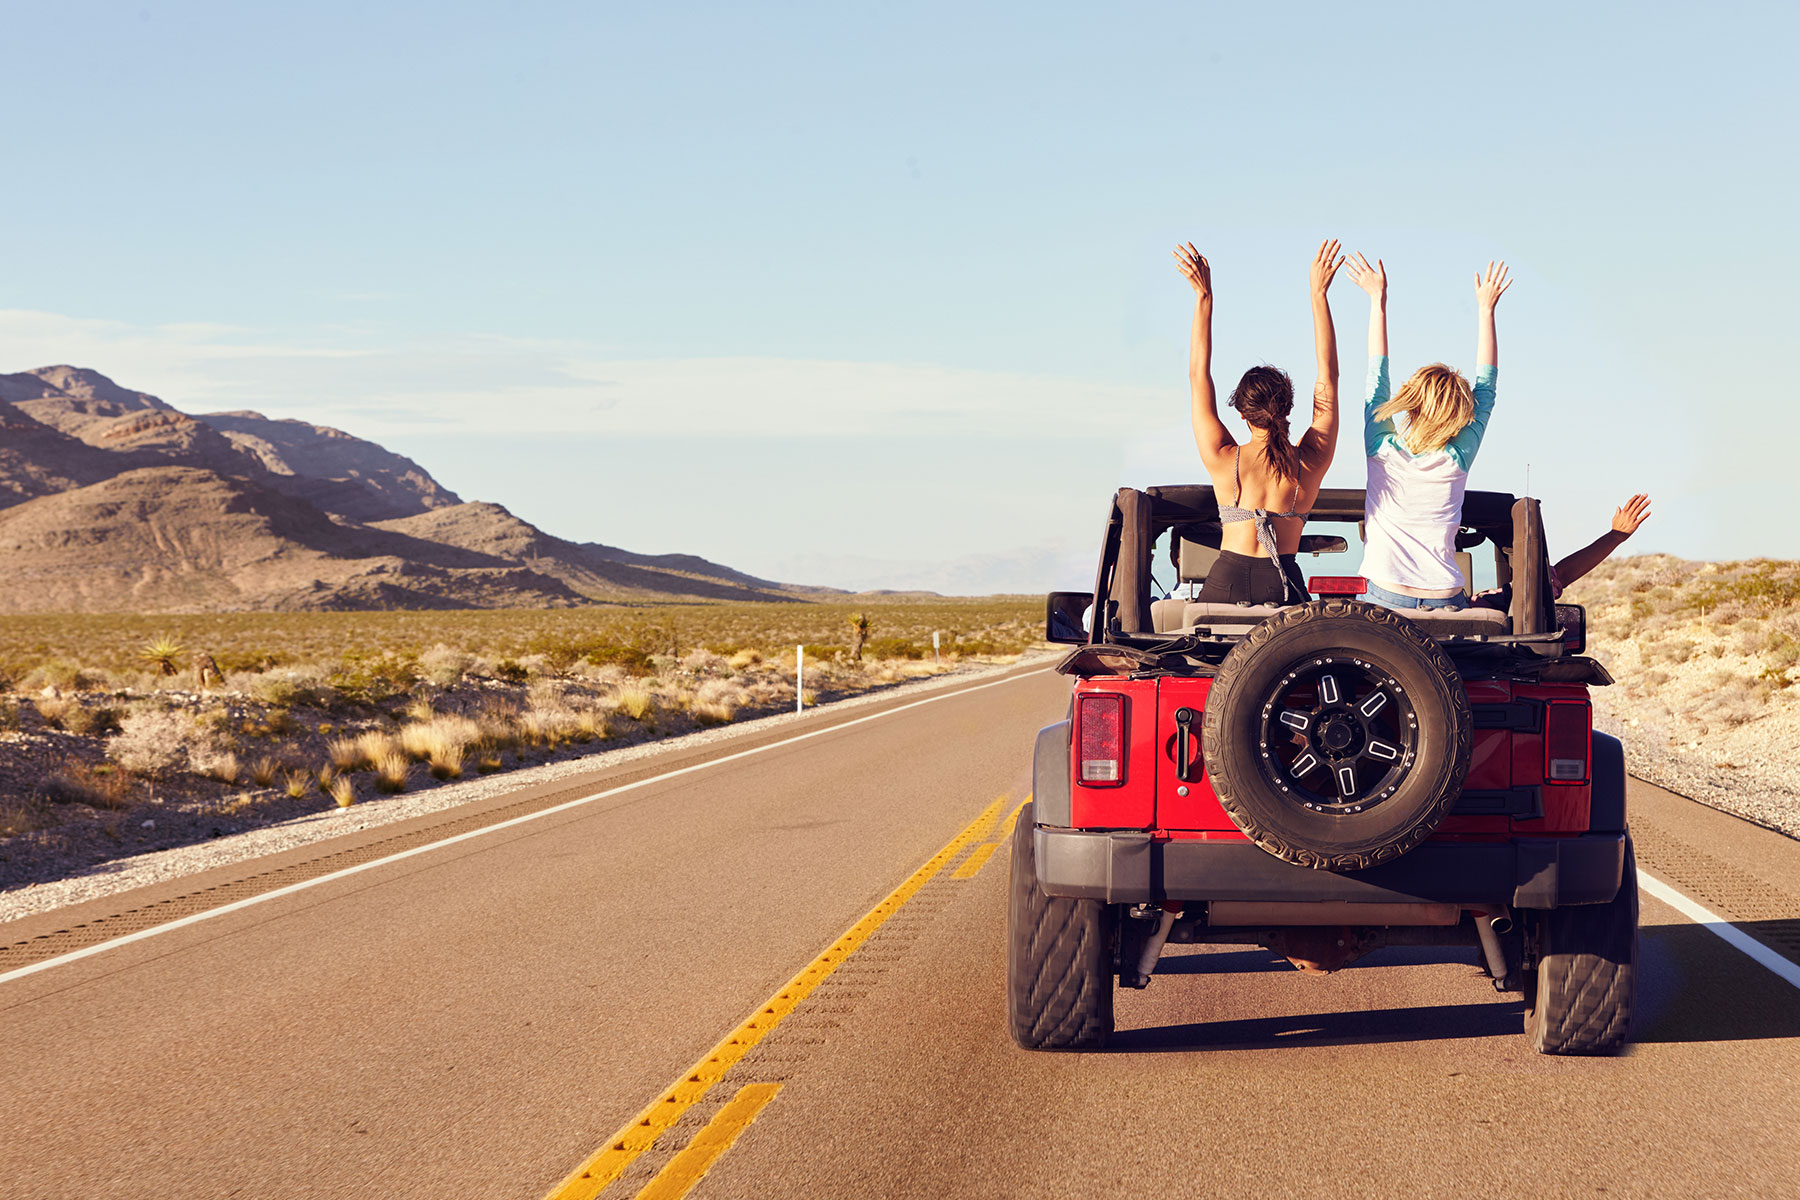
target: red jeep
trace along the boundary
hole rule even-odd
[[[1612,1053],[1626,1040],[1635,986],[1638,885],[1626,820],[1624,758],[1619,740],[1592,732],[1588,688],[1612,680],[1584,651],[1583,610],[1553,602],[1538,501],[1469,491],[1457,543],[1466,576],[1484,544],[1511,607],[1403,613],[1358,601],[1362,579],[1313,576],[1311,602],[1274,608],[1152,598],[1153,574],[1173,564],[1183,585],[1202,582],[1220,543],[1218,508],[1210,486],[1121,489],[1111,508],[1094,593],[1052,593],[1046,636],[1076,646],[1057,668],[1074,679],[1070,717],[1037,735],[1033,795],[1014,833],[1008,929],[1008,983],[1011,1032],[1025,1048],[1099,1048],[1113,1029],[1113,986],[1145,987],[1166,941],[1261,944],[1305,970],[1333,971],[1384,945],[1464,945],[1475,949],[1498,991],[1524,993],[1526,1034],[1539,1052]],[[1363,491],[1322,490],[1299,549],[1314,555],[1346,550],[1346,538],[1315,531],[1362,521]]]

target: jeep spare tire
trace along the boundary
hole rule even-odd
[[[1260,847],[1284,861],[1316,869],[1360,870],[1397,858],[1429,837],[1454,803],[1469,768],[1473,715],[1460,676],[1442,648],[1408,618],[1387,608],[1349,600],[1325,600],[1289,608],[1258,626],[1225,657],[1208,695],[1202,729],[1204,759],[1212,788],[1231,819]]]

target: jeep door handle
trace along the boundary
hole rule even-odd
[[[1192,709],[1185,707],[1177,708],[1174,716],[1176,727],[1176,778],[1183,782],[1189,781],[1192,755],[1190,741],[1192,735],[1191,726],[1195,715]]]

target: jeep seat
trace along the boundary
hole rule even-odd
[[[1203,628],[1219,635],[1240,632],[1282,611],[1281,606],[1225,604],[1190,602],[1183,608],[1180,627],[1165,629],[1159,624],[1157,632],[1199,632]],[[1417,609],[1402,613],[1425,627],[1429,636],[1488,636],[1510,634],[1510,621],[1504,612],[1486,607],[1471,607],[1459,610]]]

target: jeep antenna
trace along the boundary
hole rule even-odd
[[[1531,493],[1529,480],[1530,474],[1530,463],[1525,464],[1525,498],[1529,498]]]

